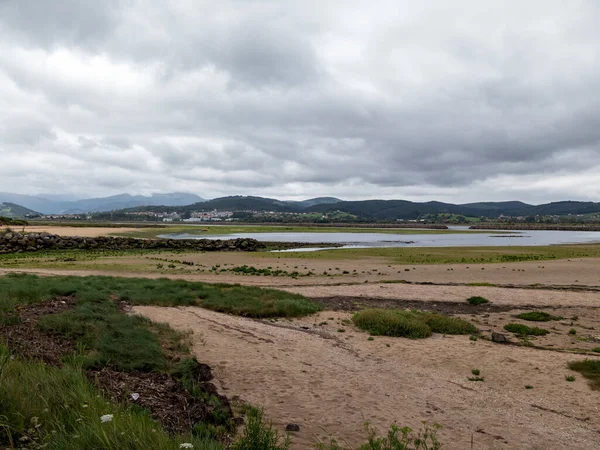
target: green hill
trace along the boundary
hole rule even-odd
[[[11,218],[18,218],[39,216],[40,214],[33,210],[29,209],[17,204],[9,202],[0,203],[0,216]]]

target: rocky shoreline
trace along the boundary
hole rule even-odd
[[[31,252],[46,250],[76,249],[87,250],[93,249],[102,250],[156,249],[190,250],[197,251],[257,251],[266,249],[265,244],[254,239],[211,240],[207,239],[142,239],[126,237],[91,237],[63,236],[47,233],[22,233],[11,231],[0,232],[0,254]]]

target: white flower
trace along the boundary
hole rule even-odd
[[[113,419],[113,414],[106,414],[100,417],[101,423],[111,422]]]
[[[179,447],[182,448],[189,449],[193,449],[193,444],[191,443],[181,443]]]
[[[134,401],[139,399],[140,396],[139,393],[133,393],[132,392],[131,397]]]

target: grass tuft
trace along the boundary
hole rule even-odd
[[[549,331],[545,329],[536,327],[530,327],[526,325],[514,323],[510,323],[504,326],[505,330],[516,334],[522,336],[543,336],[549,333]]]
[[[288,436],[284,438],[274,429],[272,423],[266,421],[263,409],[249,408],[247,414],[246,424],[245,424],[242,437],[232,446],[232,450],[286,450],[290,449],[291,441]]]
[[[584,377],[589,380],[590,387],[594,390],[600,390],[600,360],[593,360],[587,359],[582,361],[570,362],[568,365],[569,369],[573,370],[580,373]]]
[[[489,300],[483,297],[479,296],[473,296],[465,300],[470,304],[476,306],[487,303],[489,303]]]

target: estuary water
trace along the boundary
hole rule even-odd
[[[474,246],[540,246],[566,244],[600,243],[600,232],[578,231],[531,230],[506,232],[502,231],[481,232],[481,230],[470,231],[464,227],[450,227],[451,230],[469,231],[465,233],[447,234],[412,234],[333,232],[283,232],[243,233],[220,235],[170,234],[159,236],[164,238],[179,239],[222,239],[250,238],[265,242],[300,242],[308,244],[306,250],[319,250],[309,244],[327,243],[342,244],[342,248],[404,247],[451,247]]]

